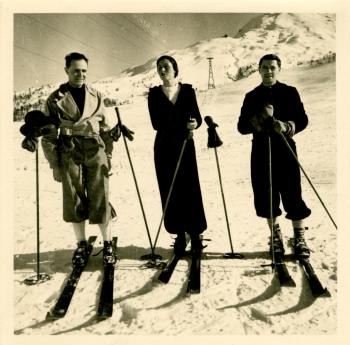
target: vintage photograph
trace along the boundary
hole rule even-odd
[[[23,11],[13,13],[13,91],[11,127],[7,130],[12,145],[13,211],[12,217],[13,307],[13,340],[30,335],[203,336],[336,335],[338,330],[338,191],[337,74],[337,11],[230,11],[200,12],[100,11],[93,12]]]

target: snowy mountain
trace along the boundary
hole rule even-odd
[[[253,19],[244,26],[235,37],[214,38],[209,40],[198,42],[184,49],[165,52],[164,54],[171,55],[177,60],[179,67],[179,76],[182,81],[190,83],[200,90],[208,89],[208,57],[213,57],[212,63],[214,82],[216,86],[224,85],[245,77],[256,71],[259,58],[266,53],[277,53],[282,60],[282,69],[297,66],[314,65],[334,61],[336,48],[335,33],[335,14],[299,14],[283,13],[262,15]],[[95,87],[108,97],[117,99],[118,104],[132,103],[135,96],[147,94],[149,87],[160,83],[156,69],[156,57],[145,64],[129,68],[117,76],[103,79],[94,83]],[[18,119],[31,108],[40,107],[53,87],[48,87],[44,89],[32,90],[31,95],[27,93],[18,95],[15,110]]]
[[[215,86],[219,86],[245,77],[257,70],[257,64],[261,56],[268,53],[275,53],[282,59],[282,68],[290,68],[296,66],[329,62],[334,61],[336,48],[335,33],[335,14],[297,14],[283,13],[262,15],[253,19],[244,26],[235,37],[214,38],[196,43],[184,49],[169,51],[164,54],[173,56],[177,60],[179,67],[179,75],[182,81],[191,83],[198,89],[203,90],[208,88],[208,58],[213,57],[212,64]],[[147,92],[150,86],[160,84],[156,69],[156,57],[142,65],[127,69],[119,75],[96,82],[95,86],[108,95],[122,101]]]

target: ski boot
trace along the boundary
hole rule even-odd
[[[204,247],[202,243],[202,241],[199,235],[191,235],[191,254],[194,256],[200,256]]]
[[[276,254],[282,257],[284,256],[285,250],[283,244],[283,240],[281,230],[279,226],[279,224],[275,224],[274,227],[274,235],[272,243],[270,239],[270,253],[272,256],[272,251],[276,256]]]
[[[116,248],[113,246],[113,242],[111,241],[104,241],[103,254],[103,264],[106,265],[112,264],[113,266],[116,262],[117,258],[116,252]]]
[[[185,253],[186,246],[187,246],[185,234],[183,233],[179,233],[176,238],[173,246],[175,255],[179,256],[183,256]]]
[[[310,250],[307,245],[305,239],[304,234],[304,230],[307,230],[307,228],[303,228],[305,229],[294,229],[294,233],[295,233],[293,241],[294,254],[298,257],[303,258],[309,258],[310,254]]]
[[[82,266],[86,264],[87,258],[87,242],[86,240],[82,240],[77,243],[77,248],[74,252],[72,259],[72,262],[74,266],[82,265],[80,266]]]

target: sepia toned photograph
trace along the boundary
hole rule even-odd
[[[130,344],[153,337],[191,344],[199,337],[214,337],[213,343],[233,344],[237,336],[338,336],[341,304],[339,266],[341,241],[339,237],[339,175],[344,169],[337,158],[341,150],[339,124],[342,119],[338,96],[339,46],[339,10],[336,6],[320,10],[273,10],[227,7],[205,10],[171,9],[167,10],[88,6],[88,10],[44,10],[26,7],[7,11],[6,22],[12,25],[10,70],[11,82],[10,117],[2,128],[11,146],[11,165],[2,164],[12,182],[3,189],[12,191],[9,203],[11,232],[6,272],[11,272],[5,287],[11,288],[11,320],[4,324],[14,345],[31,336],[110,336],[106,343]]]

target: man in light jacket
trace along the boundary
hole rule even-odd
[[[85,232],[85,224],[87,220],[92,224],[98,224],[104,241],[103,258],[105,264],[115,263],[116,257],[111,238],[110,220],[115,216],[115,212],[109,201],[109,172],[113,146],[113,140],[110,135],[110,128],[106,122],[106,111],[101,93],[85,83],[88,69],[88,60],[82,53],[71,53],[66,56],[65,71],[68,77],[68,82],[59,86],[47,99],[44,112],[56,126],[56,130],[42,137],[43,150],[53,172],[54,181],[62,182],[63,194],[63,220],[72,223],[77,243],[77,247],[73,256],[73,264],[85,264],[87,257],[87,244]]]

